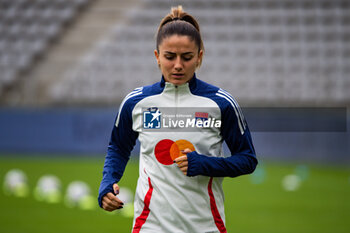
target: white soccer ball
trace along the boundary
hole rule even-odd
[[[134,195],[132,191],[129,188],[125,187],[120,187],[119,192],[120,193],[116,196],[124,203],[123,209],[120,211],[123,216],[126,217],[132,218],[134,213],[134,208],[133,203]]]
[[[13,169],[9,171],[5,175],[3,187],[5,194],[10,195],[11,195],[18,197],[25,197],[29,194],[29,189],[27,181],[27,177],[25,173],[22,170],[18,169]]]
[[[292,174],[285,176],[282,180],[282,187],[287,191],[295,191],[299,189],[301,184],[301,178],[299,176]]]
[[[82,209],[87,210],[93,209],[97,206],[97,201],[93,197],[91,194],[90,188],[85,182],[81,181],[74,181],[69,184],[67,189],[65,198],[65,202],[68,207],[78,207]]]
[[[62,197],[61,192],[61,183],[59,179],[56,176],[52,175],[44,175],[38,180],[37,185],[34,191],[34,195],[37,200],[41,201],[45,201],[49,203],[56,203],[60,202]]]
[[[120,193],[116,196],[122,201],[123,201],[124,205],[129,203],[133,202],[133,193],[129,188],[125,187],[120,187],[119,192]]]

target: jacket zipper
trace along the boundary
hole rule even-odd
[[[177,109],[178,103],[178,86],[175,86],[175,106]]]
[[[177,121],[178,106],[178,86],[175,85],[175,118]]]

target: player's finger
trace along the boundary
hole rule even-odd
[[[119,198],[112,193],[111,192],[106,194],[107,198],[114,202],[122,204],[124,204]]]
[[[113,193],[110,192],[106,194],[106,197],[111,201],[117,202],[117,198],[116,197]]]
[[[187,175],[187,173],[188,167],[182,167],[184,168],[180,168],[180,169],[185,176]]]
[[[178,165],[179,168],[188,167],[188,161],[184,161],[180,163]]]
[[[119,206],[110,205],[104,202],[102,204],[103,209],[107,211],[111,211],[110,212],[115,210],[118,209],[120,209],[124,207],[119,205]]]
[[[104,209],[109,210],[113,210],[121,208],[123,208],[123,204],[115,201],[114,200],[110,200],[107,196],[105,196],[102,201],[102,205]]]
[[[106,208],[105,209],[106,211],[111,212],[115,210],[116,209]]]
[[[116,196],[116,200],[122,207],[124,205],[123,201],[122,201],[117,197]]]
[[[184,174],[187,173],[188,167],[187,166],[185,167],[180,168],[180,169]]]
[[[108,211],[115,210],[118,206],[114,203],[107,199],[106,199],[102,201],[102,205],[103,209],[108,210]]]
[[[110,206],[105,203],[103,203],[102,206],[103,209],[107,211],[112,211],[116,209],[116,207]]]
[[[179,163],[185,161],[187,161],[187,155],[183,155],[185,156],[181,156],[175,159],[174,162],[175,163]]]
[[[105,204],[112,207],[113,206],[117,206],[119,203],[112,199],[110,199],[107,195],[103,197],[102,202],[102,203],[106,203]]]
[[[193,151],[188,148],[187,148],[181,151],[183,154],[187,154]]]
[[[119,185],[116,183],[114,183],[113,186],[114,194],[117,195],[119,194]]]

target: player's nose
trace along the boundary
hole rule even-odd
[[[176,71],[181,71],[183,69],[183,65],[180,57],[177,57],[175,61],[174,67]]]

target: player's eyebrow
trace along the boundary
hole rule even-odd
[[[165,53],[172,55],[176,55],[176,53],[168,51],[165,51]],[[183,55],[193,54],[193,52],[186,52],[184,53],[180,54]]]

